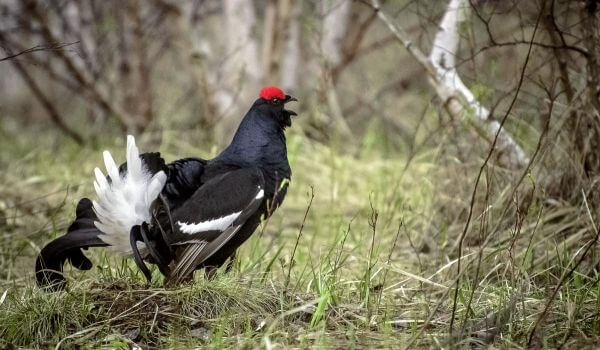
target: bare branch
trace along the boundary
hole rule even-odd
[[[465,107],[473,112],[476,121],[478,121],[487,140],[491,141],[497,133],[499,134],[497,145],[501,163],[510,167],[523,167],[530,161],[520,147],[505,130],[501,129],[499,122],[495,120],[490,120],[490,113],[488,109],[481,105],[468,87],[464,84],[456,70],[456,57],[460,38],[458,31],[459,24],[465,20],[466,13],[470,8],[466,0],[451,0],[449,5],[440,25],[440,30],[436,35],[431,53],[429,57],[441,79],[441,86],[435,87],[451,115],[460,116]],[[458,94],[467,104],[466,106],[449,105],[450,100]]]
[[[52,120],[60,130],[79,144],[83,144],[85,139],[80,135],[62,120],[55,106],[46,95],[45,95],[40,87],[25,68],[19,60],[12,60],[12,63],[34,95],[46,111]]]
[[[39,45],[26,49],[14,54],[11,54],[5,57],[0,58],[0,62],[10,60],[15,58],[19,56],[41,51],[55,51],[63,49],[65,47],[79,43],[79,41],[68,43],[58,43],[46,45]]]
[[[82,70],[80,70],[70,57],[66,55],[64,51],[58,50],[57,55],[63,63],[65,68],[74,78],[81,87],[88,92],[92,99],[103,109],[117,118],[117,120],[124,129],[127,129],[130,125],[131,118],[128,118],[118,107],[111,103],[111,101],[101,93],[97,86],[90,80]],[[27,3],[27,12],[39,23],[42,36],[49,42],[58,42],[55,37],[49,26],[48,19],[36,7],[34,3]]]
[[[465,112],[473,116],[470,120],[478,133],[491,144],[497,138],[495,145],[498,156],[498,161],[501,165],[511,168],[521,168],[527,165],[529,160],[524,151],[502,127],[498,121],[489,119],[490,114],[489,110],[480,104],[468,87],[463,83],[456,70],[455,61],[459,41],[458,26],[465,18],[468,7],[467,0],[451,0],[447,10],[440,25],[440,30],[436,35],[430,57],[426,56],[418,47],[414,46],[407,33],[393,22],[388,17],[380,8],[379,1],[373,0],[371,6],[376,10],[379,17],[413,57],[418,61],[428,74],[430,82],[442,100],[442,104],[450,115],[457,118],[463,117]]]

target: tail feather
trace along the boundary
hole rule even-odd
[[[160,194],[166,182],[166,175],[163,173],[159,173],[158,176],[154,176],[149,183],[148,188],[146,194],[147,198],[146,199],[146,203],[152,204]],[[150,210],[150,207],[147,207],[146,210]]]
[[[99,220],[94,225],[103,233],[99,238],[117,252],[128,255],[132,253],[130,242],[130,232],[132,227],[151,220],[150,210],[152,203],[157,197],[166,183],[167,177],[164,171],[159,171],[152,175],[145,165],[140,155],[133,136],[127,136],[127,167],[121,174],[108,150],[104,152],[104,161],[110,184],[100,169],[95,169],[96,180],[94,184],[98,199],[93,202],[93,208]]]
[[[126,158],[127,162],[127,168],[129,176],[137,178],[143,176],[143,168],[142,161],[140,157],[138,148],[136,147],[134,137],[128,134],[127,139],[127,154]]]
[[[84,198],[78,203],[77,210],[77,218],[69,227],[66,234],[54,240],[45,246],[41,251],[36,260],[35,273],[38,285],[49,290],[63,290],[67,282],[62,274],[64,262],[68,260],[75,267],[82,270],[88,270],[92,267],[92,263],[83,253],[81,248],[107,246],[98,236],[102,233],[94,226],[94,222],[97,218],[92,209],[92,203],[88,198]]]
[[[82,248],[110,246],[119,253],[132,254],[129,234],[132,226],[151,221],[150,207],[164,187],[167,177],[164,171],[166,167],[159,153],[152,153],[140,155],[133,136],[127,136],[127,163],[118,168],[112,156],[107,150],[103,155],[107,178],[98,167],[94,170],[95,176],[94,186],[98,199],[93,202],[84,197],[77,205],[76,219],[69,227],[66,234],[53,240],[42,249],[36,261],[35,271],[38,285],[49,290],[61,290],[65,288],[66,281],[62,273],[64,264],[67,260],[78,269],[87,270],[92,267],[91,261],[83,254]],[[138,250],[146,247],[138,242]]]
[[[109,151],[104,151],[103,154],[104,161],[107,172],[111,180],[111,185],[115,186],[119,186],[121,185],[120,180],[121,180],[118,168],[112,156]]]

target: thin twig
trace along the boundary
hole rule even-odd
[[[370,198],[371,215],[369,219],[369,226],[372,232],[372,237],[369,251],[368,260],[368,264],[365,279],[366,287],[365,285],[366,295],[366,303],[368,311],[367,323],[370,323],[372,311],[369,305],[370,289],[370,282],[373,265],[373,255],[375,243],[377,226],[379,212],[373,207],[372,199]]]
[[[376,310],[379,310],[383,293],[385,286],[389,269],[389,267],[392,257],[392,255],[396,247],[400,232],[403,226],[403,221],[401,220],[398,226],[398,229],[394,240],[391,248],[388,255],[386,263],[386,268],[384,272],[380,290],[378,298]]]
[[[0,58],[0,62],[9,60],[14,59],[19,56],[28,54],[41,51],[55,51],[63,49],[65,47],[80,43],[76,40],[75,42],[65,43],[57,43],[46,45],[37,45],[35,46],[7,56],[2,58]]]
[[[304,215],[295,244],[290,260],[284,289],[287,290],[290,281],[291,271],[295,255],[305,224],[308,215],[311,208],[314,197],[314,190],[313,186],[310,186],[310,190],[311,189],[309,202]]]
[[[68,125],[64,122],[55,106],[48,97],[44,94],[43,90],[19,60],[13,59],[11,62],[33,94],[37,99],[48,114],[50,118],[60,130],[80,145],[84,143],[84,138]],[[10,57],[16,57],[23,53],[11,54],[10,49],[5,48]],[[0,31],[0,44],[6,41],[2,33]]]
[[[534,324],[528,338],[527,347],[530,347],[536,330],[539,325],[544,319],[549,310],[549,309],[557,295],[564,283],[573,273],[579,266],[583,261],[592,247],[596,245],[600,236],[600,232],[597,227],[592,216],[588,203],[587,198],[584,191],[582,190],[583,199],[588,216],[590,220],[595,233],[594,237],[585,248],[579,259],[568,272],[564,273],[545,306],[544,309]]]
[[[460,275],[461,260],[463,244],[472,218],[474,206],[476,198],[477,189],[483,172],[492,156],[499,135],[516,101],[524,81],[526,68],[527,68],[532,51],[533,45],[530,45],[522,68],[518,84],[513,98],[504,116],[501,121],[500,126],[491,145],[490,150],[479,170],[472,193],[468,216],[462,233],[459,239],[457,269],[457,274]],[[458,300],[458,293],[460,282],[460,278],[457,278],[453,300],[452,313],[450,323],[450,333],[452,333],[455,319]],[[543,7],[538,16],[531,40],[533,41],[536,35],[543,12]]]

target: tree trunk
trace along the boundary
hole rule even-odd
[[[263,33],[263,50],[262,54],[263,62],[263,67],[265,78],[265,84],[276,85],[281,81],[282,72],[281,68],[284,54],[284,50],[289,39],[291,29],[288,24],[290,20],[292,5],[289,0],[269,0],[265,14]],[[296,7],[300,6],[296,3]]]
[[[284,40],[285,44],[285,48],[281,62],[280,83],[284,91],[292,91],[299,88],[297,85],[298,83],[298,70],[301,60],[300,44],[301,36],[300,19],[302,12],[302,2],[298,1],[293,2],[291,12],[287,23],[284,22],[281,24],[287,28],[287,36]]]

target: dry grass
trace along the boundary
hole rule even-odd
[[[45,137],[17,139],[5,133],[0,154],[1,179],[0,196],[0,344],[39,348],[84,345],[94,347],[129,348],[136,345],[153,348],[207,346],[214,348],[264,348],[463,347],[474,346],[504,348],[571,346],[591,346],[598,341],[600,296],[595,247],[581,260],[585,246],[593,240],[595,213],[585,205],[584,196],[569,204],[548,197],[532,172],[518,188],[512,188],[516,175],[488,166],[474,204],[474,214],[465,241],[453,323],[453,298],[457,277],[457,240],[464,228],[473,178],[481,162],[458,163],[442,147],[418,151],[408,164],[404,155],[385,155],[375,137],[354,156],[292,134],[288,145],[294,174],[288,197],[276,215],[244,245],[233,272],[207,282],[199,275],[193,284],[170,289],[162,288],[157,270],[155,284],[146,286],[132,262],[92,251],[95,269],[86,273],[68,270],[70,290],[65,293],[45,294],[33,286],[33,261],[42,244],[62,232],[73,215],[76,198],[91,194],[91,171],[100,160],[99,149],[81,148]],[[194,135],[179,137],[163,131],[161,150],[168,159],[189,154],[212,156],[192,141]],[[311,185],[315,196],[292,260],[292,255],[310,198]],[[97,141],[121,156],[122,139]],[[152,148],[151,142],[142,138],[141,149]]]

